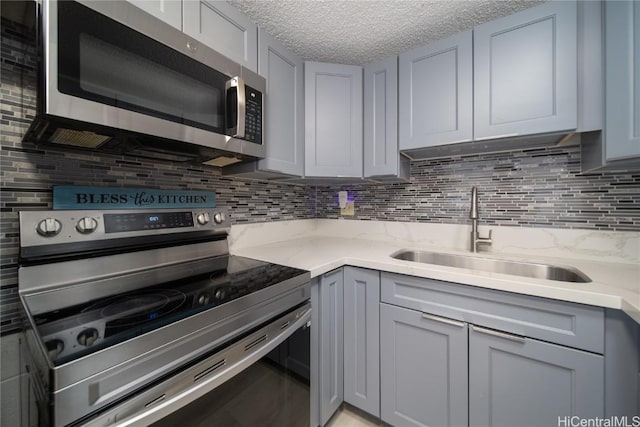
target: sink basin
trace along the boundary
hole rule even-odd
[[[391,255],[391,257],[396,259],[416,262],[476,270],[542,279],[566,282],[585,283],[592,281],[585,274],[574,268],[570,267],[565,267],[543,264],[494,259],[452,254],[438,253],[425,251],[401,250]]]

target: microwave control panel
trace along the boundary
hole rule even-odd
[[[245,140],[262,145],[263,141],[262,136],[263,100],[263,96],[262,93],[248,86],[245,86],[246,106],[245,133]]]

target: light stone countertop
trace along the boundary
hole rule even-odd
[[[465,234],[465,226],[406,224],[403,232],[394,229],[391,237],[382,230],[389,223],[366,221],[315,220],[300,220],[263,224],[255,224],[232,227],[230,249],[232,254],[285,265],[310,271],[313,278],[340,267],[348,265],[517,293],[622,310],[640,324],[640,263],[637,258],[639,233],[605,233],[596,236],[590,231],[576,231],[562,236],[561,250],[543,241],[548,230],[532,229],[525,230],[508,227],[494,228],[494,242],[507,231],[514,240],[522,239],[517,233],[525,233],[530,247],[485,253],[479,253],[474,256],[543,263],[577,268],[591,278],[592,282],[586,283],[561,282],[399,260],[389,256],[398,250],[407,248],[465,255],[472,255],[459,245],[435,244],[433,240],[426,241],[411,236],[429,235],[435,241]],[[587,233],[595,248],[600,248],[607,252],[598,254],[594,248],[580,248],[574,241],[584,241]],[[405,233],[402,239],[396,235]]]

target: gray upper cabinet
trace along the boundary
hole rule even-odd
[[[261,29],[259,29],[259,46],[258,71],[267,81],[265,128],[266,158],[259,162],[260,169],[277,172],[289,175],[302,176],[304,171],[304,110],[303,61],[286,49],[283,45]]]
[[[474,29],[474,140],[553,132],[577,129],[577,7],[574,1],[552,1],[479,26]]]
[[[403,150],[468,141],[473,139],[473,95],[472,32],[468,31],[401,54],[399,60],[399,147]]]
[[[183,29],[185,33],[252,71],[257,72],[257,26],[253,23],[235,7],[225,1],[201,0],[189,0],[183,2]]]
[[[363,122],[362,67],[313,62],[305,62],[305,177],[346,177],[361,178],[363,174]]]
[[[380,351],[381,375],[381,419],[394,426],[441,426],[460,427],[468,424],[468,361],[467,357],[468,341],[468,327],[466,323],[429,315],[416,311],[380,303],[380,321],[381,343]]]
[[[182,0],[126,0],[130,3],[179,30],[182,30]]]
[[[606,156],[607,160],[616,160],[640,156],[640,4],[636,1],[605,1],[605,128]]]
[[[395,178],[408,179],[409,173],[409,166],[407,157],[399,155],[398,146],[398,58],[394,56],[388,59],[369,64],[364,67],[364,176],[382,179]]]
[[[351,267],[344,267],[344,401],[376,417],[380,417],[379,344],[379,325],[380,273],[377,271]]]
[[[569,417],[576,416],[586,419],[602,418],[604,414],[604,356],[526,338],[516,337],[473,326],[469,335],[469,425],[474,426],[510,427],[515,426],[569,425]],[[558,420],[568,420],[562,424]]]
[[[585,130],[605,129],[601,131],[581,133],[581,172],[619,171],[640,170],[640,89],[640,50],[639,32],[634,30],[640,26],[640,6],[637,2],[617,1],[606,1],[602,3],[596,2],[580,2],[578,10],[579,14],[580,33],[583,39],[580,45],[583,60],[589,60],[591,56],[604,59],[595,65],[592,60],[589,66],[584,67],[580,76],[585,76],[588,83],[582,87],[592,87],[597,86],[589,76],[596,77],[603,87],[591,92],[599,97],[584,98],[580,103],[584,111],[594,111],[604,122],[604,126],[589,127]],[[600,107],[601,111],[597,111],[595,107]]]

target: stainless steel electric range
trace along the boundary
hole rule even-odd
[[[230,227],[227,211],[219,209],[191,209],[106,211],[21,211],[19,293],[25,309],[28,339],[34,361],[36,378],[44,391],[40,413],[41,425],[147,425],[172,419],[200,419],[204,425],[213,420],[250,426],[252,421],[231,409],[230,395],[239,396],[257,388],[258,379],[271,375],[273,380],[265,385],[272,407],[257,415],[264,425],[305,425],[309,419],[308,376],[310,309],[310,272],[229,255],[227,238]],[[293,383],[301,389],[303,404],[292,408],[289,393]],[[224,398],[214,394],[224,387]]]

